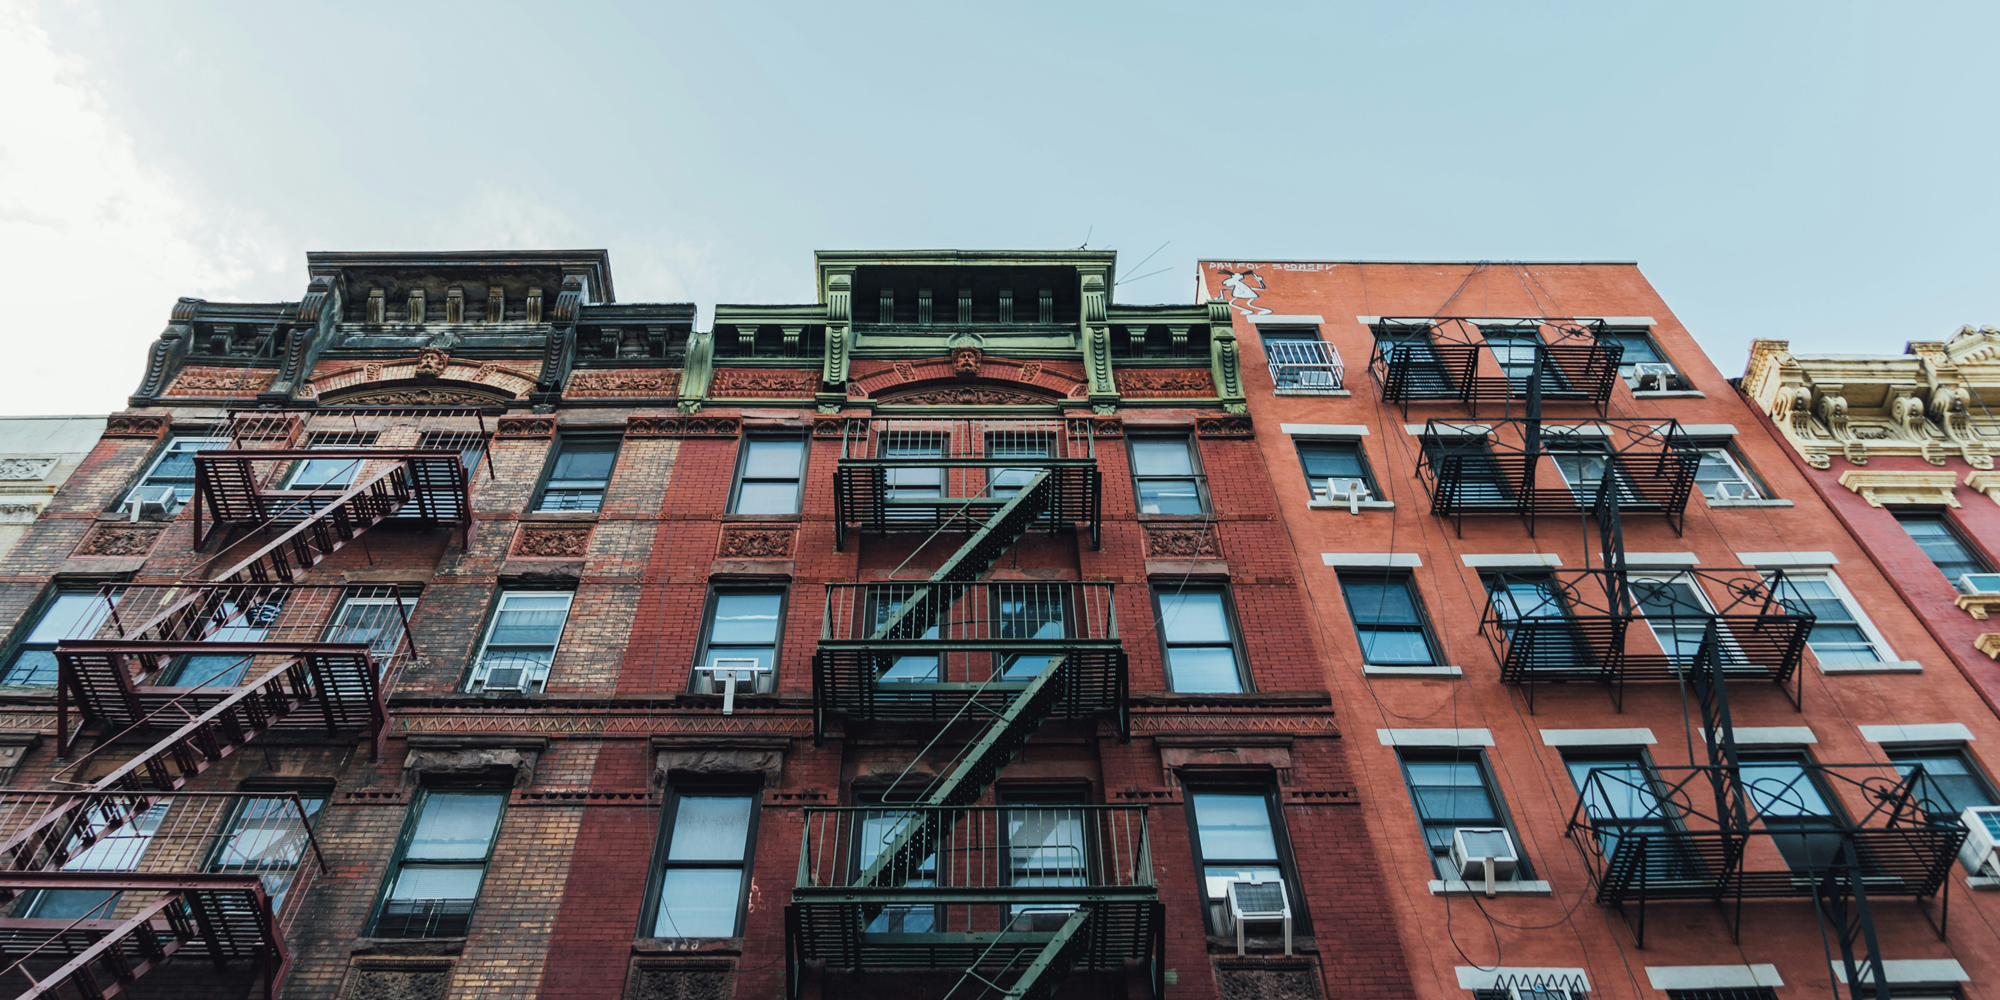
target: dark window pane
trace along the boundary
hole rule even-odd
[[[617,450],[617,443],[607,442],[565,442],[551,474],[551,480],[606,482],[611,473]]]
[[[803,440],[781,439],[752,439],[747,444],[748,452],[745,460],[744,475],[746,479],[769,478],[790,478],[795,480],[799,474],[805,447]]]
[[[1960,576],[1969,573],[1988,572],[1985,562],[1967,546],[1957,533],[1940,515],[1899,517],[1898,521],[1947,579],[1955,584]]]
[[[1361,459],[1359,444],[1350,442],[1306,442],[1298,445],[1307,478],[1314,480],[1329,478],[1366,478]]]
[[[1161,476],[1188,475],[1194,471],[1187,442],[1183,439],[1137,439],[1132,442],[1133,469],[1135,474],[1145,476]]]

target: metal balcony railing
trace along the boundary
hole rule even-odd
[[[1674,767],[1639,770],[1629,765],[1611,765],[1589,772],[1567,830],[1586,863],[1600,905],[1638,904],[1641,943],[1647,902],[1691,900],[1736,904],[1739,921],[1741,900],[1781,898],[1824,900],[1831,894],[1928,898],[1944,887],[1967,831],[1955,822],[1931,822],[1916,791],[1923,779],[1921,767],[1904,776],[1891,764],[1831,764],[1749,759],[1737,766]]]
[[[1048,503],[1036,520],[1041,531],[1084,521],[1096,530],[1101,509],[1101,486],[1089,421],[1053,418],[880,419],[848,421],[843,431],[835,484],[836,523],[843,539],[847,524],[871,531],[976,530],[1045,469],[1053,479]]]
[[[866,719],[948,719],[975,703],[998,713],[1052,663],[1057,667],[1051,713],[1074,719],[1109,712],[1122,720],[1127,680],[1124,649],[1117,633],[1113,585],[1097,583],[998,582],[912,583],[827,584],[822,632],[815,658],[815,700],[822,717],[835,713]]]
[[[1277,395],[1331,395],[1340,393],[1344,388],[1344,365],[1337,349],[1332,344],[1317,340],[1271,340],[1263,344]]]
[[[1783,689],[1788,682],[1803,683],[1798,669],[1815,620],[1802,601],[1789,599],[1783,571],[1681,569],[1635,574],[1601,570],[1500,572],[1487,578],[1488,594],[1481,629],[1501,666],[1502,682],[1526,685],[1531,709],[1537,683],[1556,681],[1597,681],[1609,685],[1619,703],[1627,682],[1681,682],[1703,652],[1704,641],[1720,643],[1715,663],[1723,678],[1769,680]],[[1786,691],[1797,704],[1798,690]]]
[[[1474,321],[1461,318],[1383,318],[1375,324],[1376,345],[1368,365],[1388,401],[1402,404],[1406,413],[1411,402],[1453,402],[1477,410],[1481,403],[1507,405],[1527,398],[1534,387],[1544,402],[1577,402],[1605,406],[1616,382],[1623,346],[1615,341],[1598,340],[1604,328],[1602,321],[1537,318]]]
[[[1676,421],[1601,418],[1593,420],[1556,422],[1516,419],[1472,423],[1431,419],[1422,434],[1418,474],[1431,497],[1433,514],[1459,520],[1468,514],[1513,514],[1524,518],[1532,535],[1537,516],[1582,514],[1594,509],[1601,493],[1623,513],[1660,513],[1679,531],[1702,457]]]

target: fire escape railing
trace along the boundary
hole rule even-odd
[[[1532,535],[1538,517],[1590,514],[1602,488],[1621,513],[1662,513],[1679,533],[1702,456],[1675,421],[1621,418],[1555,423],[1529,418],[1473,422],[1431,419],[1420,438],[1419,477],[1430,496],[1432,514],[1455,520],[1461,534],[1464,515],[1510,514],[1522,517]]]
[[[1536,392],[1545,402],[1576,402],[1605,408],[1616,383],[1623,347],[1615,341],[1601,340],[1603,321],[1538,318],[1477,322],[1459,318],[1384,318],[1376,322],[1377,342],[1368,366],[1387,402],[1400,403],[1406,416],[1411,403],[1448,403],[1468,407],[1476,413],[1482,404],[1508,407]]]
[[[1081,523],[1088,527],[1095,546],[1100,532],[1101,482],[1089,420],[1051,418],[933,418],[848,420],[841,434],[841,456],[835,472],[836,549],[843,547],[850,524],[866,531],[974,531],[984,524],[1037,473],[1047,470],[1051,481],[1049,502],[1038,513],[1034,526],[1039,531]]]

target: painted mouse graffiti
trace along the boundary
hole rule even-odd
[[[1246,268],[1239,272],[1226,269],[1219,269],[1224,278],[1220,284],[1228,291],[1231,304],[1246,315],[1269,315],[1273,311],[1254,304],[1265,285],[1263,278],[1257,274],[1254,268]]]

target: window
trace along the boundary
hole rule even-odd
[[[1907,778],[1919,765],[1924,773],[1917,786],[1921,807],[1933,822],[1958,822],[1966,808],[2000,805],[2000,797],[1961,746],[1936,748],[1891,748],[1886,753],[1899,773]]]
[[[1693,582],[1684,578],[1660,577],[1635,577],[1629,580],[1630,591],[1654,637],[1671,662],[1678,667],[1693,664],[1712,616],[1706,597]]]
[[[1317,328],[1277,329],[1259,327],[1258,333],[1263,344],[1277,394],[1292,395],[1331,394],[1342,388],[1344,369],[1337,351],[1322,339]]]
[[[755,799],[747,790],[677,790],[666,814],[669,818],[663,839],[651,936],[661,938],[718,938],[738,936],[749,875]]]
[[[994,497],[1011,497],[1030,484],[1046,466],[1046,460],[1055,456],[1054,433],[1046,431],[1009,431],[988,433],[985,443],[985,457],[992,460],[1013,459],[1026,460],[1023,466],[987,469],[987,495]]]
[[[1846,850],[1843,836],[1837,832],[1840,822],[1833,799],[1806,766],[1808,758],[1800,751],[1782,751],[1740,755],[1741,775],[1747,798],[1789,867],[1795,871],[1820,870],[1843,859]]]
[[[464,468],[468,474],[478,469],[486,447],[485,437],[475,433],[445,431],[441,432],[425,432],[420,437],[418,446],[419,450],[444,451],[455,451],[459,453]]]
[[[1169,688],[1177,692],[1239,692],[1244,690],[1245,680],[1221,586],[1200,586],[1155,591]]]
[[[195,477],[195,454],[204,451],[226,449],[232,444],[229,438],[217,437],[188,437],[176,436],[169,439],[161,453],[139,484],[141,486],[171,486],[179,502],[185,504],[193,497]]]
[[[57,643],[66,638],[92,638],[110,613],[118,598],[115,591],[109,596],[96,592],[59,592],[46,605],[20,645],[0,684],[22,686],[55,686],[59,675],[58,663],[54,652]]]
[[[1190,439],[1184,436],[1168,437],[1134,437],[1129,443],[1139,514],[1202,515],[1206,510],[1201,478],[1197,472]]]
[[[885,807],[862,812],[857,821],[857,834],[854,838],[853,872],[865,872],[875,865],[885,851],[913,824],[922,817],[918,812]],[[863,930],[870,933],[932,933],[943,925],[943,907],[932,905],[899,904],[886,906]],[[930,852],[919,863],[900,862],[905,868],[894,873],[896,883],[910,888],[928,888],[937,886],[937,856]],[[888,806],[883,792],[857,793],[857,804]],[[900,796],[893,801],[900,803],[904,799]]]
[[[396,657],[404,652],[407,617],[414,612],[416,595],[399,595],[391,588],[368,587],[352,589],[342,597],[342,603],[325,629],[323,642],[366,643],[378,668],[385,668]]]
[[[1710,500],[1715,501],[1761,499],[1766,495],[1760,484],[1751,474],[1732,444],[1725,442],[1719,444],[1697,443],[1701,458],[1695,476],[1696,488]]]
[[[1349,440],[1302,440],[1296,445],[1309,490],[1316,501],[1327,500],[1328,479],[1356,479],[1361,481],[1372,496],[1376,496],[1375,487],[1366,462],[1362,442]]]
[[[899,655],[889,669],[876,677],[879,682],[933,682],[943,679],[939,676],[940,656],[935,652]],[[872,616],[871,634],[882,629],[901,608],[904,601],[910,597],[918,584],[883,584],[868,587],[867,597]],[[923,633],[923,638],[934,639],[940,635],[939,625],[933,624]]]
[[[1457,505],[1475,505],[1507,502],[1513,492],[1484,436],[1468,434],[1443,436],[1426,434],[1421,438],[1425,464],[1429,467],[1436,488]]]
[[[294,463],[286,482],[286,488],[293,490],[341,490],[351,485],[364,460],[356,458],[330,458],[326,459],[307,459]],[[373,432],[332,432],[311,434],[306,446],[308,450],[372,448],[377,435]]]
[[[945,497],[945,469],[935,466],[921,467],[893,466],[883,470],[885,482],[884,498],[888,500],[917,499],[936,499]],[[938,435],[914,434],[895,434],[892,440],[884,441],[878,450],[880,457],[886,459],[940,459],[945,455],[947,439]],[[892,504],[886,512],[888,521],[907,520],[930,523],[936,512],[920,506],[898,509]]]
[[[1037,795],[1006,795],[1005,835],[1008,861],[1007,884],[1017,886],[1056,887],[1081,887],[1089,884],[1090,867],[1081,796],[1044,793]],[[1013,904],[1009,929],[1019,931],[1056,931],[1074,910],[1074,905],[1044,904]]]
[[[1403,750],[1398,753],[1425,840],[1432,854],[1438,878],[1451,882],[1461,878],[1450,857],[1454,830],[1463,827],[1500,827],[1507,828],[1518,857],[1515,879],[1520,880],[1531,878],[1525,853],[1500,807],[1500,797],[1492,784],[1483,753],[1475,750]]]
[[[539,691],[543,688],[572,603],[573,593],[556,591],[502,590],[469,683],[469,691]]]
[[[699,664],[708,667],[720,659],[753,659],[759,668],[754,685],[755,693],[768,693],[774,690],[775,660],[783,611],[785,591],[781,588],[721,588],[712,595]],[[747,691],[739,682],[738,692]],[[696,683],[706,683],[706,678],[699,678]]]
[[[1456,390],[1431,342],[1429,326],[1393,325],[1378,325],[1373,328],[1376,352],[1390,370],[1387,382],[1407,392],[1430,393]]]
[[[1567,610],[1558,592],[1552,574],[1532,571],[1484,575],[1482,579],[1489,595],[1491,606],[1499,618],[1502,628],[1510,634],[1513,624],[1523,618],[1554,618],[1567,616]]]
[[[542,511],[597,511],[601,509],[605,492],[614,466],[620,442],[615,438],[583,438],[566,436],[559,439],[556,456],[550,467],[537,510]]]
[[[1563,755],[1564,762],[1588,815],[1597,823],[1599,844],[1607,861],[1615,854],[1620,837],[1629,834],[1656,836],[1678,830],[1676,817],[1660,795],[1658,778],[1643,752],[1636,750],[1612,750]]]
[[[1985,561],[1971,549],[1943,514],[1898,514],[1897,520],[1946,578],[1955,585],[1961,576],[1968,573],[1981,573],[1990,571]]]
[[[231,687],[241,685],[255,660],[255,654],[230,653],[210,655],[193,654],[181,656],[162,673],[158,684],[169,687]],[[270,625],[278,620],[283,610],[283,591],[273,591],[265,602],[239,607],[235,601],[225,601],[215,610],[225,623],[202,638],[202,642],[223,643],[256,643],[264,641]]]
[[[1618,467],[1618,459],[1600,442],[1577,442],[1573,440],[1551,444],[1549,448],[1550,457],[1578,502],[1586,506],[1595,505],[1608,470],[1613,476],[1614,500],[1620,503],[1635,503],[1643,499],[1635,490],[1629,473]]]
[[[1190,789],[1187,798],[1196,831],[1195,841],[1196,863],[1201,872],[1211,931],[1222,934],[1227,903],[1227,885],[1233,881],[1260,882],[1284,881],[1296,924],[1301,922],[1302,900],[1295,881],[1285,877],[1286,864],[1280,854],[1282,829],[1270,795],[1264,791],[1217,789]]]
[[[78,812],[67,835],[69,850],[75,852],[60,869],[69,872],[121,872],[137,870],[171,804],[161,801],[129,821],[114,827],[107,824],[105,817],[92,810]],[[26,892],[14,910],[16,917],[66,920],[111,918],[121,893],[113,890],[75,889]]]
[[[507,796],[506,791],[424,789],[415,803],[374,925],[375,937],[465,937],[497,836],[503,806]]]
[[[994,584],[991,589],[994,616],[998,626],[997,638],[1007,640],[1059,640],[1067,637],[1069,623],[1068,584]],[[999,672],[1004,680],[1030,680],[1044,671],[1055,656],[1047,654],[1008,654],[1003,657]]]
[[[751,437],[744,440],[732,513],[773,515],[796,514],[800,511],[800,486],[806,454],[806,441],[796,437]]]
[[[1669,1000],[1778,1000],[1778,995],[1774,989],[1767,987],[1740,987],[1736,988],[1693,989],[1670,989],[1666,991]]]
[[[1525,392],[1535,369],[1537,356],[1544,343],[1537,329],[1529,328],[1490,328],[1481,331],[1487,346],[1509,382],[1511,391],[1517,393]],[[1545,387],[1554,387],[1559,384],[1560,374],[1553,364],[1545,362],[1543,374]]]
[[[245,796],[237,801],[205,870],[215,873],[258,874],[277,912],[306,851],[311,827],[317,820],[326,801],[325,794],[300,794],[296,803],[289,795]]]
[[[1405,574],[1340,573],[1339,580],[1366,664],[1375,665],[1437,665],[1438,659],[1422,608],[1409,576]]]
[[[1630,328],[1626,329],[1606,329],[1598,335],[1598,342],[1605,344],[1618,344],[1622,349],[1619,362],[1619,375],[1631,386],[1637,389],[1641,372],[1638,366],[1645,365],[1647,373],[1672,372],[1677,371],[1660,351],[1649,333],[1643,329]],[[1660,388],[1669,387],[1663,383]]]
[[[1796,613],[1809,613],[1817,616],[1807,643],[1821,663],[1877,662],[1887,659],[1881,638],[1860,613],[1843,586],[1831,575],[1794,575],[1787,573],[1776,597]]]

